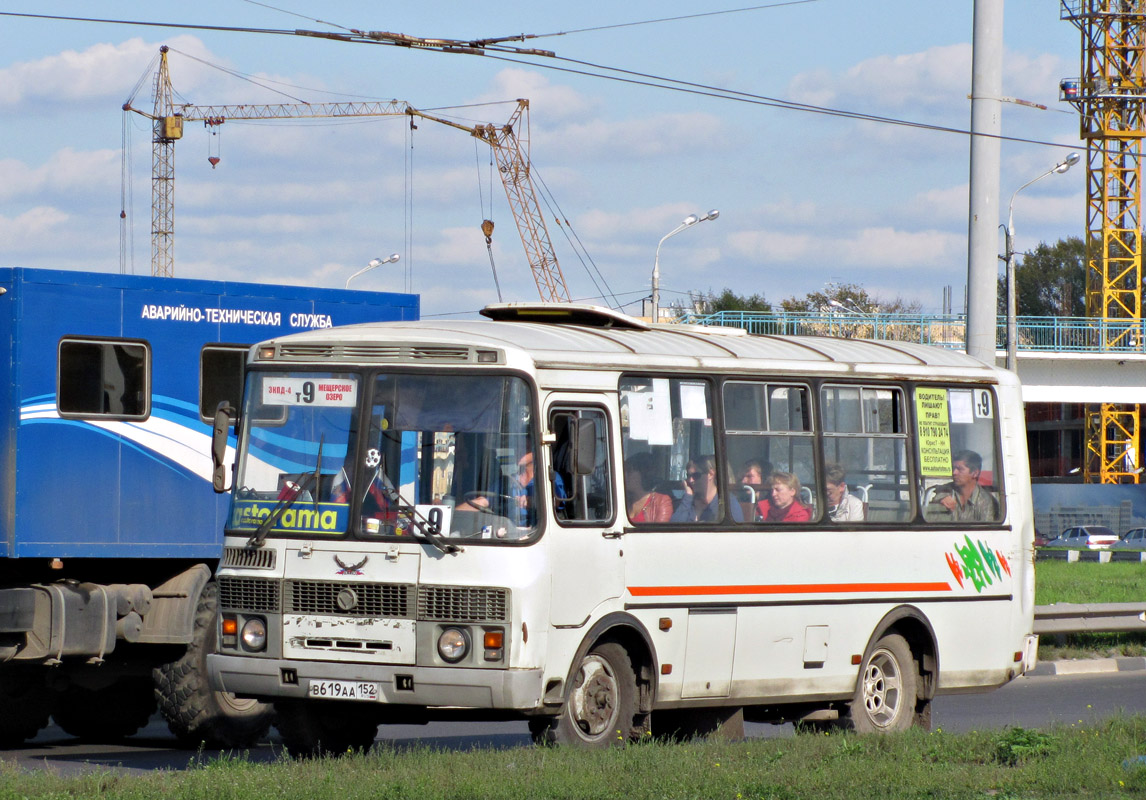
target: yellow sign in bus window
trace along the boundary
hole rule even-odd
[[[918,387],[915,393],[917,429],[917,439],[919,450],[922,475],[926,477],[939,476],[950,476],[952,470],[950,433],[947,390],[942,388],[932,388]]]

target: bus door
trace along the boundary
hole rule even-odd
[[[551,623],[556,626],[582,625],[600,603],[622,596],[624,578],[620,519],[615,512],[611,423],[604,405],[589,405],[577,400],[554,398],[547,411],[548,430],[553,435],[547,458],[548,475],[536,477],[539,483],[545,478],[551,515],[546,537],[552,572]]]

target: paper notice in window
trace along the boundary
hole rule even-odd
[[[628,437],[633,440],[646,441],[651,445],[671,445],[673,440],[669,384],[668,379],[653,379],[650,391],[625,393],[629,424]]]
[[[648,441],[650,445],[671,445],[673,441],[669,379],[652,379],[653,389],[651,396],[650,420]]]
[[[947,390],[939,388],[918,387],[915,393],[917,425],[917,441],[920,457],[921,471],[924,477],[951,476],[951,453]]]
[[[702,382],[688,382],[682,381],[679,385],[681,415],[682,419],[690,419],[707,420],[709,417],[706,394],[706,384]]]
[[[950,420],[952,424],[970,424],[974,423],[973,396],[971,390],[953,390],[949,390],[948,397]]]

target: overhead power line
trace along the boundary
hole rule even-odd
[[[506,47],[497,40],[471,40],[433,39],[379,31],[366,31],[344,28],[345,33],[317,31],[169,23],[5,12],[0,12],[0,16],[44,19],[259,34],[292,35],[357,43],[405,47],[409,49],[477,55],[521,65],[706,97],[782,109],[963,136],[982,135],[965,128],[938,125],[863,112],[821,106],[692,82],[560,56],[551,51],[527,48]],[[1069,146],[1062,143],[1016,136],[991,135],[1002,141],[1060,148]],[[529,57],[549,59],[583,67],[561,66],[543,61],[522,60]],[[774,6],[754,6],[743,11]]]

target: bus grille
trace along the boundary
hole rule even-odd
[[[341,344],[314,344],[280,343],[278,347],[277,358],[291,360],[346,360],[389,363],[415,361],[428,361],[442,363],[470,363],[475,361],[472,349],[464,346],[422,345],[394,345],[345,343]]]
[[[224,552],[222,566],[229,567],[267,569],[273,569],[275,565],[276,550],[265,548],[224,547]]]
[[[279,588],[280,582],[276,580],[246,578],[218,577],[218,600],[220,608],[271,613],[279,611],[280,607]]]
[[[295,613],[395,618],[412,618],[412,608],[411,597],[415,588],[409,585],[341,582],[288,581],[286,585],[286,613]],[[345,589],[352,591],[355,601],[353,608],[344,611],[338,604],[339,593]]]
[[[425,620],[470,622],[487,621],[507,621],[508,591],[503,588],[440,586],[421,586],[418,597],[418,619]]]

